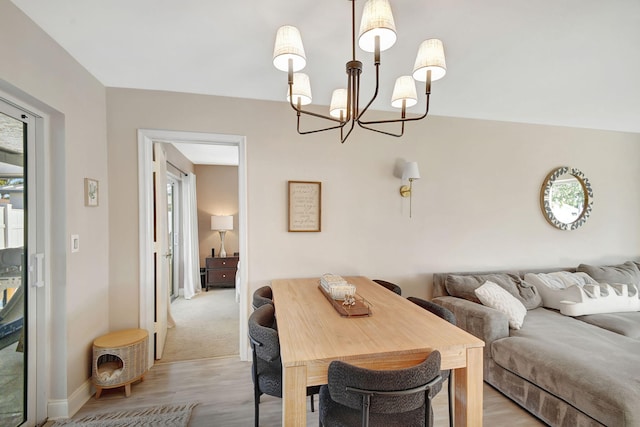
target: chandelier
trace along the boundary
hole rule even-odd
[[[341,141],[343,144],[354,129],[356,123],[362,128],[400,138],[404,133],[405,122],[421,120],[427,116],[432,82],[444,77],[446,68],[443,45],[440,39],[429,39],[421,42],[415,62],[412,76],[401,76],[396,81],[392,95],[391,106],[401,109],[400,118],[369,121],[362,120],[365,114],[378,95],[379,83],[380,52],[391,48],[397,39],[395,25],[390,5],[388,0],[367,0],[364,7],[357,44],[364,52],[373,52],[376,78],[374,94],[364,107],[360,109],[360,76],[362,72],[362,63],[356,59],[355,0],[350,0],[352,4],[352,59],[346,63],[347,87],[333,90],[328,116],[305,110],[301,106],[310,104],[312,100],[309,75],[298,72],[306,66],[306,57],[299,30],[295,27],[287,25],[280,27],[277,32],[273,56],[273,63],[276,68],[288,73],[288,91],[287,100],[297,115],[297,130],[299,134],[310,134],[339,128]],[[426,104],[424,114],[407,118],[406,109],[417,104],[416,80],[425,83]],[[302,114],[332,121],[333,125],[324,128],[302,131],[300,127],[300,119]],[[399,123],[400,131],[390,132],[371,126]]]

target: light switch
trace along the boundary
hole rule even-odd
[[[79,235],[71,235],[71,251],[72,253],[79,252]]]

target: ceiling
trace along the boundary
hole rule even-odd
[[[381,93],[373,108],[388,109],[393,82],[399,75],[410,74],[420,41],[435,37],[443,40],[447,57],[448,75],[433,84],[430,110],[435,115],[625,131],[640,134],[640,2],[633,0],[483,0],[391,0],[399,39],[392,49],[382,53]],[[345,64],[350,58],[350,2],[342,0],[237,0],[233,1],[199,0],[11,0],[106,86],[160,90],[282,101],[286,92],[286,74],[275,69],[271,62],[276,30],[282,24],[296,25],[302,33],[308,64],[304,71],[310,75],[315,104],[328,105],[332,89],[345,86]],[[364,64],[362,92],[373,93],[372,55],[358,50],[356,55]],[[356,2],[358,21],[363,2]],[[419,112],[423,103],[411,111]]]

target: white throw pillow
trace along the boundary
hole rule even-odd
[[[521,329],[527,310],[525,306],[516,298],[507,291],[495,283],[487,281],[474,291],[476,295],[483,305],[493,308],[503,313],[508,317],[509,325],[512,329]]]

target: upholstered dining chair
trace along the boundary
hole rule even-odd
[[[401,295],[401,288],[397,285],[393,283],[386,281],[378,279],[374,279],[373,281],[378,284],[381,285],[386,288],[399,295]]]
[[[426,360],[412,367],[394,370],[372,370],[354,366],[342,361],[331,361],[328,370],[328,384],[320,387],[320,400],[319,419],[321,427],[344,426],[370,426],[399,427],[430,426],[434,423],[431,405],[432,399],[440,390],[442,381],[440,374],[441,354],[436,350],[429,355]]]
[[[407,299],[415,304],[436,315],[454,325],[456,325],[456,317],[451,311],[444,307],[429,301],[415,297],[408,297]],[[448,380],[448,397],[449,419],[449,423],[450,427],[453,427],[453,408],[452,404],[453,394],[452,396],[453,388],[449,369],[440,373],[444,380]]]
[[[282,398],[282,366],[280,356],[280,348],[278,332],[273,326],[275,319],[275,310],[273,304],[264,304],[253,311],[248,320],[248,331],[252,352],[252,375],[254,386],[254,399],[255,427],[259,426],[259,410],[260,396],[264,394]],[[319,393],[320,386],[307,387],[307,395],[311,397],[311,410],[315,411],[313,395]]]
[[[270,286],[264,286],[257,289],[253,294],[252,302],[252,306],[254,310],[261,306],[265,304],[272,304],[273,297],[272,290]]]

